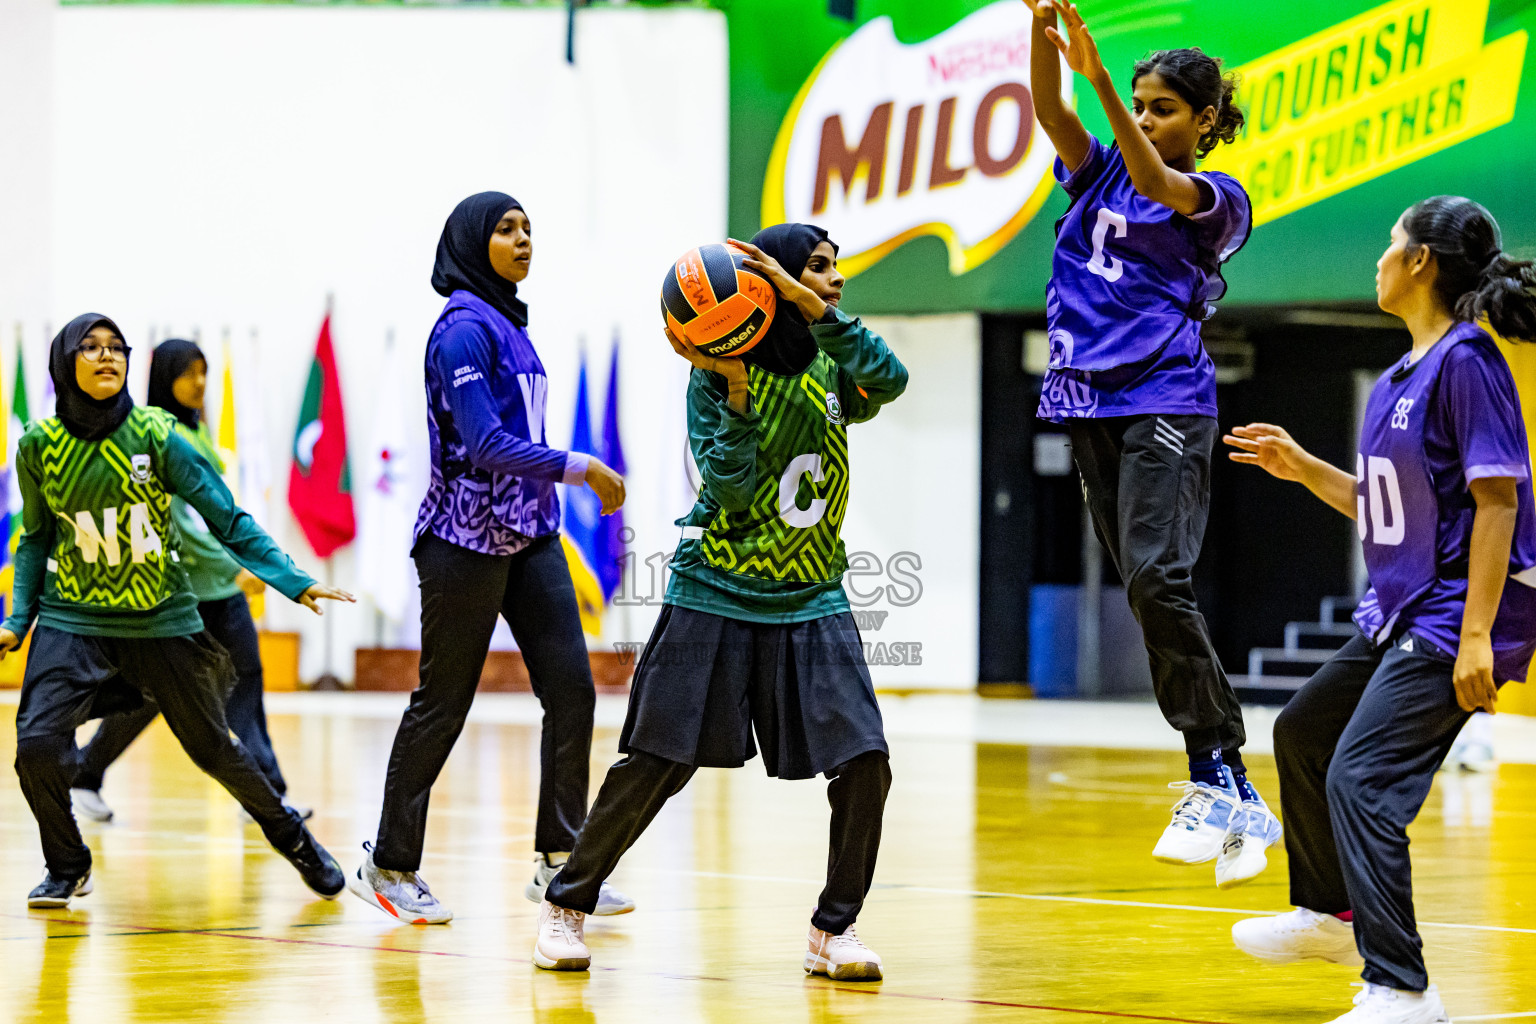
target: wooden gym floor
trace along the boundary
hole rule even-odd
[[[1213,887],[1211,866],[1182,869],[1155,864],[1147,854],[1165,820],[1182,759],[1174,752],[982,743],[951,735],[894,737],[894,777],[877,885],[860,922],[860,935],[885,957],[887,981],[870,987],[805,978],[799,966],[806,924],[824,866],[827,811],[821,783],[765,780],[756,761],[740,772],[706,771],[664,811],[613,879],[641,903],[637,913],[588,926],[595,964],[590,974],[548,975],[527,962],[537,907],[527,901],[538,732],[526,724],[472,721],[436,790],[424,876],[458,916],[450,927],[401,927],[346,893],[334,904],[314,899],[221,790],[197,772],[158,722],[108,777],[105,793],[119,820],[84,830],[96,854],[95,892],[66,911],[28,911],[23,900],[42,872],[36,832],[12,773],[14,697],[0,704],[0,957],[0,1020],[57,1024],[167,1021],[314,1022],[536,1021],[545,1024],[848,1022],[1326,1022],[1349,1007],[1354,970],[1322,964],[1267,968],[1234,950],[1227,931],[1242,912],[1287,909],[1284,852],[1255,884],[1223,895]],[[1418,902],[1431,970],[1456,1021],[1536,1018],[1536,865],[1536,765],[1506,763],[1495,776],[1442,776],[1413,834]],[[316,804],[315,831],[351,871],[372,829],[401,694],[386,714],[355,714],[333,699],[323,714],[274,714],[271,730],[296,801]],[[594,788],[613,755],[616,732],[600,728],[594,750]],[[1272,759],[1254,755],[1254,777],[1267,794],[1276,792]]]

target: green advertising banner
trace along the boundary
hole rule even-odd
[[[1056,218],[1067,204],[1050,171],[1054,153],[1033,121],[1029,90],[1030,14],[1021,0],[860,0],[855,24],[828,17],[825,0],[730,0],[732,94],[730,227],[738,237],[784,219],[820,222],[841,245],[850,303],[861,312],[902,313],[1042,309]],[[1508,249],[1536,251],[1536,77],[1528,35],[1536,26],[1536,0],[1294,0],[1265,6],[1221,0],[1084,0],[1078,5],[1128,97],[1133,61],[1156,49],[1198,45],[1244,76],[1240,99],[1250,124],[1235,145],[1220,147],[1203,166],[1237,175],[1253,196],[1256,231],[1228,268],[1229,301],[1246,304],[1370,300],[1375,263],[1401,210],[1428,194],[1464,193],[1486,204],[1501,221]],[[1092,132],[1110,141],[1108,123],[1092,90],[1068,76],[1062,87]]]

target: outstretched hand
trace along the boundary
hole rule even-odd
[[[302,605],[318,615],[324,614],[318,603],[319,600],[333,600],[356,604],[356,598],[352,594],[341,589],[319,584],[315,584],[306,590],[298,599],[298,603]]]
[[[1254,423],[1236,427],[1223,438],[1224,443],[1238,450],[1228,454],[1232,461],[1257,466],[1279,479],[1290,481],[1300,481],[1309,455],[1282,427],[1264,423]]]
[[[1092,79],[1107,73],[1095,43],[1076,5],[1057,0],[1052,0],[1047,4],[1040,0],[1041,5],[1052,7],[1063,19],[1068,33],[1064,36],[1060,28],[1054,24],[1046,29],[1046,34],[1065,57],[1069,68],[1076,73]],[[1043,17],[1038,5],[1030,4],[1038,17]]]

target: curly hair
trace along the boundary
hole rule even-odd
[[[1222,73],[1221,59],[1211,57],[1197,47],[1156,51],[1134,65],[1131,87],[1146,74],[1155,72],[1191,106],[1197,115],[1210,106],[1216,110],[1216,122],[1212,129],[1201,137],[1196,148],[1196,157],[1203,160],[1220,142],[1232,143],[1245,123],[1245,116],[1235,99],[1240,82],[1236,73]]]

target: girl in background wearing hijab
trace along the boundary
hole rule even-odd
[[[198,512],[212,535],[244,565],[284,595],[320,614],[317,599],[354,600],[348,593],[320,585],[300,570],[235,502],[216,472],[175,429],[175,417],[162,409],[136,408],[125,390],[129,351],[113,321],[90,312],[71,321],[53,340],[49,371],[57,392],[57,416],[34,424],[19,441],[17,459],[24,529],[15,558],[14,609],[0,629],[0,657],[16,648],[36,621],[18,710],[16,767],[21,787],[40,829],[48,874],[27,899],[30,907],[60,907],[91,890],[91,857],[71,811],[69,790],[79,765],[74,730],[89,719],[136,708],[151,697],[193,762],[231,792],[313,891],[328,899],[338,896],[346,881],[338,864],[311,835],[299,814],[286,805],[226,723],[223,700],[236,679],[229,655],[205,628],[181,555],[180,537],[170,510],[177,495]]]
[[[767,229],[741,248],[752,256],[747,265],[770,278],[782,299],[766,337],[740,358],[711,358],[668,334],[674,349],[693,366],[687,400],[690,445],[704,482],[696,504],[685,519],[661,613],[635,673],[620,749],[627,755],[610,769],[570,858],[548,886],[532,960],[547,970],[586,970],[591,958],[583,938],[584,918],[598,906],[600,885],[670,796],[680,791],[699,767],[740,767],[755,754],[754,731],[769,775],[789,780],[826,775],[832,812],[827,882],[811,918],[804,970],[842,980],[878,980],[882,961],[858,939],[853,926],[872,882],[890,776],[883,725],[859,636],[841,581],[847,562],[840,534],[849,488],[847,423],[867,421],[904,391],[908,373],[881,338],[838,309],[844,279],[836,268],[836,247],[821,228],[788,223]]]
[[[560,511],[555,484],[588,485],[601,498],[603,514],[615,512],[625,500],[623,480],[597,458],[547,447],[543,428],[548,379],[526,331],[528,309],[516,293],[532,262],[531,224],[520,204],[507,194],[486,191],[463,200],[448,218],[439,241],[431,284],[448,300],[426,346],[426,379],[432,459],[431,480],[417,519],[413,556],[419,572],[422,598],[420,682],[403,717],[390,758],[377,837],[348,886],[356,895],[393,916],[414,924],[445,923],[453,918],[419,876],[430,792],[463,726],[482,672],[498,614],[507,619],[543,708],[540,793],[535,836],[536,870],[524,893],[535,902],[571,847],[586,815],[595,693],[574,590],[559,535]],[[598,913],[625,913],[635,906],[624,895],[605,887]]]
[[[265,584],[230,556],[195,509],[179,496],[172,499],[171,514],[181,537],[181,564],[198,599],[198,614],[209,633],[231,654],[237,681],[226,702],[225,714],[230,727],[279,795],[288,790],[269,739],[263,701],[263,674],[259,653],[257,630],[246,598],[265,591]],[[207,376],[207,358],[194,342],[170,338],[153,351],[148,388],[149,405],[172,413],[176,431],[221,475],[225,468],[202,416]],[[106,718],[81,754],[81,764],[70,793],[76,813],[97,821],[110,822],[114,813],[99,794],[106,770],[157,717],[160,708],[149,698],[139,710]],[[313,815],[310,808],[296,808],[305,820]]]

